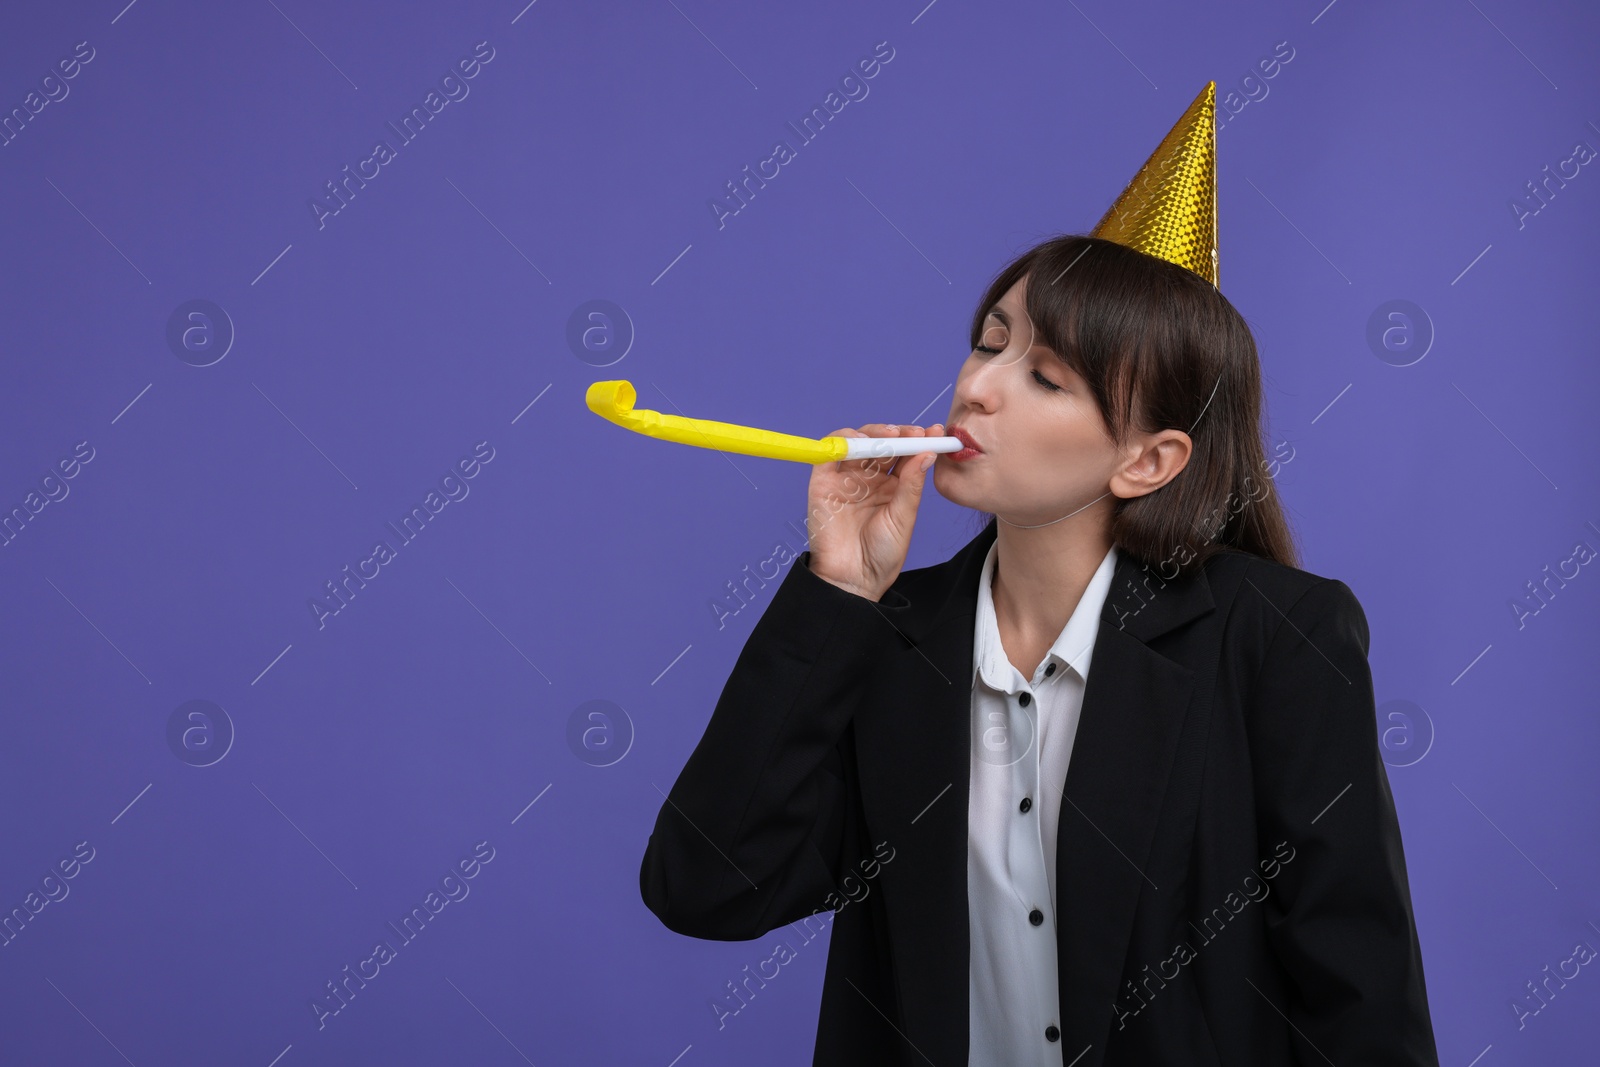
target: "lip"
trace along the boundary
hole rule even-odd
[[[983,453],[983,449],[964,428],[957,426],[947,426],[946,431],[947,435],[955,437],[963,443],[966,447],[959,452],[942,454],[955,461],[965,461]]]

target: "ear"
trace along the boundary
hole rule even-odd
[[[1137,435],[1130,446],[1127,461],[1110,479],[1110,488],[1118,498],[1135,498],[1152,492],[1173,479],[1183,470],[1192,454],[1192,439],[1185,433],[1175,429],[1167,429],[1155,433]]]

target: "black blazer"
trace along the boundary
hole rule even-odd
[[[1186,577],[1166,582],[1121,552],[1098,632],[1064,793],[1035,799],[1059,804],[1057,895],[1061,1054],[1069,1065],[1437,1065],[1437,1058],[1396,813],[1378,745],[1365,613],[1347,585],[1229,548]],[[948,562],[903,572],[879,603],[838,589],[809,571],[810,551],[797,557],[745,644],[702,737],[659,812],[639,873],[643,900],[670,930],[704,939],[747,940],[804,917],[836,908],[814,1053],[816,1064],[967,1064],[969,1034],[967,853],[971,678],[978,575],[997,528],[993,521]]]

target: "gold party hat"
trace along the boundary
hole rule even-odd
[[[1187,268],[1217,285],[1218,273],[1216,194],[1215,82],[1211,80],[1199,94],[1092,231],[1090,235],[1116,242]]]

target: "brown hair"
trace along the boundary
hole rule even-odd
[[[1017,281],[1028,275],[1025,306],[1040,343],[1050,348],[1088,383],[1114,441],[1123,445],[1133,432],[1177,428],[1190,434],[1194,448],[1186,467],[1164,486],[1140,497],[1116,500],[1110,535],[1116,547],[1170,579],[1194,569],[1227,546],[1296,567],[1298,554],[1263,454],[1261,373],[1254,337],[1242,316],[1212,284],[1186,268],[1105,239],[1070,234],[1053,237],[1024,252],[993,279],[972,317],[971,343],[978,346],[986,314]]]

